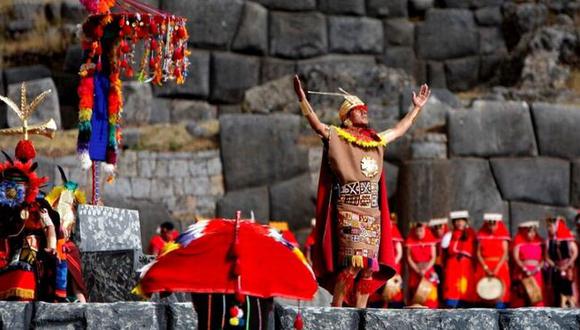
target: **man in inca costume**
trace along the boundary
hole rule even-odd
[[[359,308],[366,307],[369,295],[380,287],[395,273],[390,218],[383,165],[383,155],[385,146],[403,135],[411,126],[428,100],[430,91],[427,85],[422,85],[418,95],[413,93],[413,109],[393,128],[379,133],[368,127],[367,106],[356,96],[343,91],[333,94],[340,96],[344,99],[339,109],[339,117],[342,123],[340,127],[326,125],[321,122],[309,103],[297,75],[294,79],[294,87],[300,103],[301,110],[312,128],[323,140],[324,148],[318,192],[316,212],[316,244],[313,251],[313,266],[321,284],[334,293],[332,306],[342,306],[344,302]]]

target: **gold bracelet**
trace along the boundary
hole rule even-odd
[[[312,111],[306,100],[307,99],[303,99],[303,100],[299,102],[299,105],[302,113],[305,117],[309,115]]]

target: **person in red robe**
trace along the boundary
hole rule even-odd
[[[430,91],[427,85],[422,85],[418,95],[413,93],[413,108],[394,128],[378,132],[369,127],[368,108],[361,99],[343,90],[339,93],[323,93],[341,97],[343,101],[338,112],[341,126],[326,125],[321,122],[307,99],[299,78],[294,76],[294,88],[298,98],[301,111],[314,131],[322,138],[324,145],[316,207],[316,243],[313,253],[313,267],[321,284],[333,293],[332,306],[341,307],[344,303],[365,309],[370,295],[382,286],[395,272],[390,216],[387,199],[385,177],[383,169],[384,147],[404,135],[414,122],[429,98]]]
[[[406,258],[408,269],[408,304],[413,305],[421,305],[430,308],[438,308],[438,291],[439,279],[434,267],[436,259],[436,241],[427,227],[427,223],[416,222],[411,227],[410,233],[405,242],[406,254]],[[430,288],[423,291],[420,286],[424,281],[423,285],[430,285]]]
[[[474,295],[473,270],[473,262],[475,254],[475,232],[468,226],[469,212],[463,210],[451,212],[450,217],[453,227],[451,231],[444,235],[442,242],[442,248],[446,250],[445,254],[444,269],[443,299],[446,307],[451,308],[466,307],[473,301]]]
[[[546,285],[547,299],[549,306],[564,307],[577,307],[577,300],[574,294],[573,283],[575,282],[576,272],[575,263],[578,256],[578,250],[573,233],[569,230],[563,217],[551,217],[546,220],[548,235],[546,243],[545,261],[547,265],[546,276]]]
[[[495,301],[489,301],[479,298],[478,302],[485,305],[491,305],[499,309],[504,309],[509,305],[510,299],[510,290],[511,282],[509,268],[509,242],[511,239],[510,235],[503,221],[503,215],[495,213],[486,213],[483,218],[484,224],[477,234],[477,260],[475,276],[475,283],[485,277],[496,277],[503,283],[503,295]]]
[[[441,245],[442,240],[445,234],[449,231],[448,224],[448,218],[436,218],[430,220],[428,224],[429,229],[435,240],[437,244],[436,245],[437,258],[436,259],[434,268],[439,278],[440,283],[443,283],[444,274],[443,273],[444,250]],[[439,285],[438,290],[439,304],[443,306],[443,285]]]
[[[315,243],[315,232],[314,227],[315,229],[316,219],[314,218],[312,219],[311,220],[311,230],[304,244],[304,254],[309,264],[312,265],[312,250]]]
[[[511,308],[526,307],[541,307],[545,306],[543,297],[544,285],[542,270],[544,264],[543,260],[544,256],[544,243],[542,237],[538,236],[539,221],[528,221],[519,224],[517,233],[513,241],[511,248],[511,254],[513,262],[512,275],[512,283]],[[530,295],[527,290],[534,290],[539,296]]]
[[[151,239],[149,243],[149,254],[156,256],[160,255],[167,243],[172,242],[179,236],[179,232],[175,228],[174,224],[170,221],[166,221],[159,226],[158,230],[158,234],[154,235]]]

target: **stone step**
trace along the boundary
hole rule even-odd
[[[565,329],[578,329],[580,325],[580,309],[534,308],[509,309],[505,310],[485,309],[434,310],[406,309],[400,310],[315,307],[306,307],[301,309],[304,322],[304,329],[364,329],[459,329],[463,330],[478,329],[544,329],[548,330]],[[0,329],[70,329],[74,328],[97,329],[197,329],[197,316],[194,312],[191,303],[120,302],[110,303],[65,304],[11,302],[0,302]],[[276,305],[268,329],[293,330],[294,321],[298,308],[294,306]]]

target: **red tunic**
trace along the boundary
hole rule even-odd
[[[313,267],[320,284],[328,290],[333,293],[335,280],[340,270],[340,263],[336,259],[337,243],[337,235],[336,231],[337,221],[336,200],[332,193],[332,188],[335,178],[329,166],[328,155],[326,149],[323,154],[317,195],[315,237],[315,244],[312,251]],[[381,233],[378,254],[379,271],[373,273],[373,282],[370,289],[375,292],[390,278],[395,274],[395,270],[393,242],[391,234],[391,227],[390,214],[388,206],[385,175],[383,171],[380,176],[378,201],[380,211]],[[345,300],[355,295],[348,293]]]
[[[498,224],[498,228],[492,234],[488,229],[484,228],[480,229],[477,235],[477,239],[480,247],[481,255],[489,269],[493,271],[500,261],[504,253],[503,246],[503,242],[512,240],[503,222],[501,220]],[[499,269],[496,275],[504,285],[504,295],[497,301],[507,303],[510,301],[510,289],[511,283],[508,260],[506,260]],[[475,283],[487,276],[487,274],[480,262],[476,262]],[[483,302],[488,302],[485,301],[478,297],[478,301]]]
[[[433,246],[436,246],[436,241],[429,230],[427,230],[424,238],[420,240],[413,231],[405,241],[405,247],[407,248],[411,258],[416,264],[427,264],[433,257],[432,252]],[[430,308],[438,308],[438,298],[437,287],[439,282],[433,266],[427,269],[424,277],[417,273],[409,267],[408,272],[408,284],[409,302],[411,302],[423,277],[430,281],[433,285],[433,288],[428,296],[424,305]]]
[[[453,230],[449,246],[447,250],[447,257],[445,262],[444,275],[444,283],[443,294],[445,300],[469,302],[473,301],[475,293],[473,279],[473,260],[475,253],[475,233],[471,228],[467,228],[463,231],[459,230]]]

